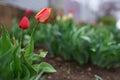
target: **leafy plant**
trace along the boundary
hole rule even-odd
[[[114,39],[115,34],[114,36],[113,33],[109,31],[110,30],[106,27],[104,27],[102,28],[98,27],[93,30],[95,30],[95,34],[92,34],[91,37],[92,42],[90,46],[91,51],[92,51],[91,55],[91,59],[92,63],[102,67],[108,67],[106,68],[114,67],[118,66],[120,64],[119,62],[120,58],[118,57],[119,55],[119,51],[120,47],[118,43],[116,43],[116,41]],[[97,37],[96,35],[97,33]]]
[[[98,22],[101,22],[106,25],[115,25],[116,21],[116,19],[112,16],[104,16],[98,20],[100,21]]]
[[[0,80],[2,79],[6,80],[10,79],[8,80],[31,80],[35,79],[38,75],[38,74],[42,72],[42,73],[47,72],[47,73],[52,72],[56,72],[56,70],[49,64],[44,62],[40,62],[40,60],[46,56],[47,52],[39,52],[39,54],[36,54],[32,51],[34,51],[34,46],[32,38],[31,39],[29,43],[30,44],[26,46],[28,47],[22,48],[21,49],[20,44],[14,37],[13,41],[11,41],[7,32],[4,26],[2,28],[2,37],[0,39],[0,68],[1,66],[0,71]],[[37,67],[39,68],[36,68]]]
[[[66,23],[50,25],[43,31],[46,36],[44,41],[48,46],[49,50],[55,55],[59,55],[64,57],[66,59],[71,59],[75,60],[81,64],[87,63],[90,62],[93,64],[97,65],[101,67],[111,68],[112,67],[116,67],[120,65],[119,60],[120,62],[120,57],[119,53],[120,47],[119,43],[116,38],[118,38],[114,31],[110,30],[112,29],[116,30],[115,27],[106,26],[102,27],[92,26],[87,25],[85,26],[77,26],[69,21],[68,24],[66,21]]]
[[[43,73],[52,73],[57,71],[49,64],[45,62],[41,62],[41,61],[47,54],[47,52],[45,51],[41,51],[39,50],[36,54],[34,51],[34,42],[33,38],[35,29],[33,30],[32,31],[31,35],[27,44],[25,45],[23,45],[24,38],[23,37],[23,31],[24,29],[28,29],[30,27],[28,18],[25,15],[20,22],[19,26],[21,29],[19,30],[16,28],[20,33],[21,30],[21,34],[19,35],[20,34],[15,35],[19,38],[14,37],[14,34],[11,35],[13,35],[12,39],[10,38],[8,33],[6,29],[5,30],[5,26],[2,25],[2,35],[0,39],[0,68],[1,66],[0,71],[0,80],[40,80],[40,77],[41,79]],[[35,25],[34,27],[36,27]]]
[[[34,37],[35,44],[39,44],[39,42],[43,42],[48,48],[50,52],[50,53],[64,57],[66,59],[71,60],[71,59],[76,61],[81,64],[90,63],[97,65],[101,67],[105,67],[108,68],[120,66],[120,57],[119,53],[120,47],[120,31],[114,26],[108,26],[102,25],[104,26],[95,25],[89,26],[91,25],[76,25],[72,19],[61,20],[63,19],[61,18],[53,24],[49,24],[51,23],[37,25],[36,30]],[[31,30],[32,29],[34,28],[32,26],[31,29],[27,30],[26,29],[25,35],[26,35],[30,36]],[[34,27],[35,20],[33,19],[31,19],[31,26],[33,25]]]

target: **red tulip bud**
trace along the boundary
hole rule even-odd
[[[26,9],[25,14],[27,15],[29,15],[33,12],[29,9]]]
[[[59,13],[60,16],[63,16],[64,12],[62,9]]]
[[[49,20],[52,10],[51,8],[44,8],[36,14],[35,17],[38,21],[38,22],[43,23],[45,23]]]
[[[19,27],[23,29],[28,29],[30,26],[30,24],[28,19],[25,15],[21,20],[19,24]]]

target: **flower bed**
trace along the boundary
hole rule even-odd
[[[52,73],[57,71],[49,64],[45,62],[41,62],[42,58],[44,58],[46,56],[47,52],[45,51],[40,51],[42,50],[36,51],[37,53],[34,52],[34,43],[33,38],[36,26],[35,25],[33,30],[31,30],[31,32],[30,37],[28,42],[25,46],[24,44],[24,40],[23,35],[24,37],[24,31],[30,28],[30,24],[29,19],[25,16],[24,15],[19,24],[20,25],[15,27],[19,29],[20,29],[20,33],[19,31],[20,36],[17,36],[20,38],[16,38],[13,34],[12,37],[13,38],[10,38],[8,33],[4,25],[2,25],[2,34],[0,38],[0,70],[0,80],[40,80],[42,78],[42,74],[45,73]],[[41,12],[43,12],[36,15],[38,16],[37,20],[39,23],[46,22],[48,20],[51,13],[51,12],[48,11],[52,11],[51,8],[45,8],[40,11]],[[49,15],[45,14],[49,12]]]
[[[91,63],[97,65],[101,67],[111,68],[112,67],[118,67],[120,64],[120,58],[119,51],[120,53],[119,34],[120,34],[118,29],[114,26],[108,26],[90,25],[86,25],[82,26],[74,23],[72,19],[72,16],[68,17],[64,18],[65,17],[57,19],[58,20],[56,23],[52,24],[48,23],[49,24],[41,24],[37,26],[37,28],[36,32],[34,36],[34,40],[37,45],[39,43],[37,42],[42,42],[47,45],[48,48],[50,52],[51,53],[58,56],[58,55],[63,57],[66,59],[71,60],[71,59],[76,61],[81,64]],[[31,19],[31,25],[33,29],[35,20],[34,19]],[[28,34],[32,32],[29,30],[25,32],[28,33],[25,37],[24,35],[25,38],[30,36]],[[14,27],[12,30],[13,34],[16,30],[18,32]],[[15,32],[16,37],[18,36]],[[24,43],[27,43],[27,39],[26,42]]]

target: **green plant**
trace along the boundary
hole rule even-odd
[[[116,41],[115,39],[114,41],[114,36],[116,35],[113,35],[113,34],[109,29],[108,27],[104,27],[100,28],[102,27],[96,27],[98,28],[94,28],[94,32],[96,33],[92,34],[91,35],[91,41],[92,39],[90,47],[91,51],[91,59],[92,63],[102,67],[106,67],[108,68],[112,67],[116,67],[120,65],[119,60],[120,60],[119,55],[120,57],[119,52],[120,46]]]
[[[0,68],[1,66],[0,71],[0,80],[9,80],[7,79],[12,80],[32,80],[36,78],[39,74],[39,73],[50,72],[56,72],[56,70],[49,64],[45,62],[40,62],[42,58],[44,58],[46,56],[47,52],[40,51],[36,54],[32,51],[34,51],[34,44],[32,38],[31,38],[29,43],[25,48],[21,48],[21,46],[18,40],[16,40],[13,36],[13,40],[11,42],[11,38],[10,40],[9,35],[6,30],[4,26],[2,26],[2,35],[0,39]]]
[[[112,16],[104,16],[100,18],[99,21],[100,22],[101,22],[105,25],[115,25],[116,21],[116,19]]]
[[[19,34],[17,34],[15,38],[13,33],[12,39],[10,38],[8,33],[7,30],[6,30],[4,25],[2,25],[2,35],[0,39],[0,68],[1,66],[0,71],[0,80],[40,80],[42,76],[43,73],[52,73],[57,71],[49,64],[45,62],[41,62],[41,61],[47,54],[47,52],[45,51],[37,50],[39,51],[34,51],[34,39],[33,41],[35,29],[36,26],[34,26],[34,29],[33,29],[27,44],[25,45],[23,45],[24,40],[23,35],[24,37],[24,30],[29,28],[30,27],[28,18],[25,15],[20,22],[19,27],[22,29],[18,29],[16,27],[15,31],[16,29],[20,32],[21,32],[19,36]],[[15,32],[17,33],[19,32]],[[16,38],[17,37],[19,38]]]
[[[75,60],[81,64],[84,64],[90,62],[93,64],[97,65],[101,67],[111,68],[112,67],[116,67],[120,65],[119,60],[120,62],[120,57],[119,53],[120,47],[119,43],[116,38],[116,37],[119,38],[116,34],[115,36],[115,32],[116,30],[118,32],[115,28],[115,26],[106,26],[102,27],[92,26],[77,26],[73,23],[69,21],[61,24],[58,23],[53,25],[48,25],[50,26],[42,30],[45,30],[43,31],[46,36],[44,40],[48,47],[52,54],[53,53],[55,55],[59,55],[64,57],[66,59],[71,59]],[[115,31],[114,31],[110,30],[113,29],[113,27]]]
[[[66,59],[73,59],[80,63],[80,64],[87,63],[88,61],[89,56],[88,49],[86,49],[90,46],[88,46],[89,44],[89,37],[88,39],[87,34],[85,35],[83,34],[87,33],[87,31],[89,27],[81,27],[75,26],[75,25],[72,20],[68,20],[70,21],[62,22],[52,25],[50,23],[49,26],[47,28],[41,29],[43,32],[45,36],[43,40],[47,45],[51,53],[55,54],[53,55],[58,55],[62,56]],[[84,45],[85,44],[87,45]]]
[[[111,68],[112,67],[116,67],[120,65],[119,60],[120,62],[120,57],[119,53],[120,47],[120,34],[118,29],[114,26],[107,26],[103,25],[102,27],[98,25],[91,25],[93,26],[87,25],[82,26],[80,25],[76,25],[72,19],[67,19],[69,20],[59,20],[54,24],[46,23],[48,24],[42,24],[38,25],[33,40],[34,38],[35,43],[38,44],[38,42],[43,42],[48,48],[50,52],[50,53],[64,57],[66,59],[71,60],[71,59],[76,61],[81,64],[84,64],[89,62],[95,65],[97,65],[101,67]],[[32,26],[31,29],[28,30],[27,29],[25,34],[30,34],[31,32]],[[31,19],[31,25],[35,26],[32,24],[35,23],[34,19]]]
[[[36,45],[40,42],[42,41],[43,37],[44,37],[46,36],[42,34],[44,33],[40,32],[42,31],[41,28],[44,27],[45,27],[49,24],[42,24],[34,25],[36,24],[36,20],[33,18],[31,18],[30,21],[30,28],[24,31],[23,40],[24,38],[23,45],[25,45],[29,42],[31,33],[35,26],[36,26],[36,29],[33,35],[33,37],[35,45]],[[20,39],[20,37],[22,34],[21,29],[16,27],[19,26],[19,25],[16,19],[15,20],[14,18],[13,23],[11,30],[9,31],[10,35],[11,38],[14,34],[14,36],[16,39]]]

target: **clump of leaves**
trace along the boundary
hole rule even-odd
[[[41,59],[45,57],[47,53],[48,52],[42,51],[40,51],[39,54],[35,54],[34,51],[34,45],[33,38],[30,39],[29,43],[26,47],[22,48],[21,45],[18,40],[13,37],[13,39],[11,40],[7,31],[3,25],[2,28],[2,35],[0,39],[0,80],[39,80],[41,77],[43,72],[44,73],[52,73],[57,71],[49,64],[45,62],[41,62]]]
[[[74,60],[81,64],[89,63],[89,62],[95,65],[97,65],[101,67],[105,67],[108,68],[120,66],[120,54],[119,56],[120,48],[120,31],[114,26],[108,26],[103,25],[102,27],[98,25],[92,26],[88,25],[80,26],[82,25],[77,25],[71,20],[67,20],[69,21],[59,21],[54,24],[49,24],[51,23],[46,24],[42,24],[38,25],[38,26],[35,33],[34,38],[33,38],[36,44],[40,41],[47,45],[49,51],[55,55],[58,55],[64,57],[65,59]],[[29,30],[32,30],[35,22],[34,19],[31,19],[31,29],[30,29],[24,33],[29,36],[29,34],[32,32]],[[13,31],[14,32],[16,29]],[[28,41],[27,39],[26,41]]]

